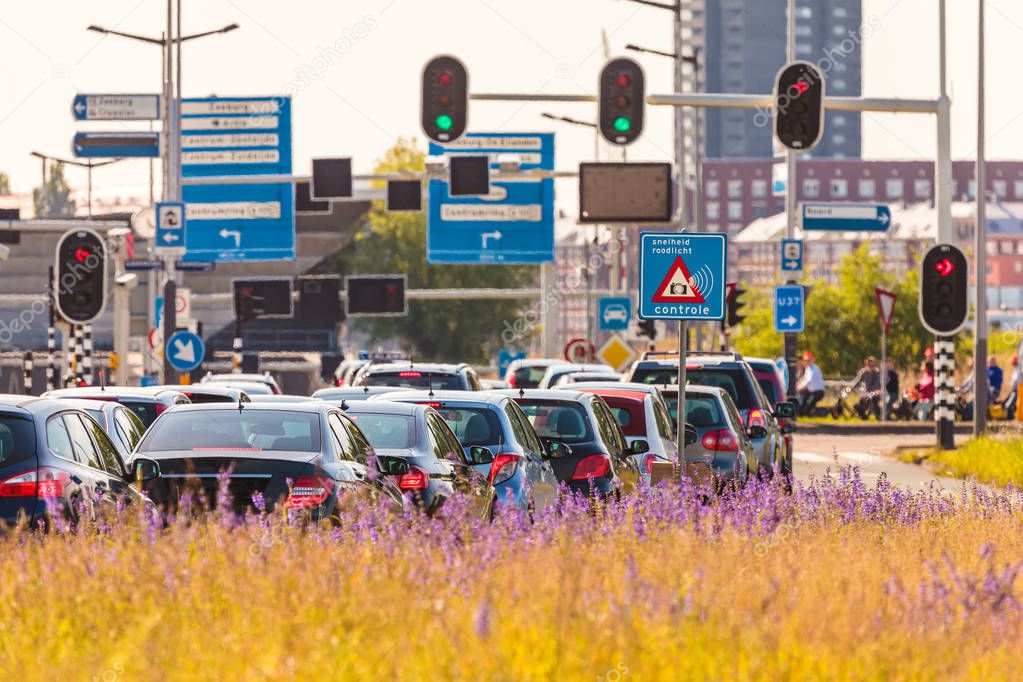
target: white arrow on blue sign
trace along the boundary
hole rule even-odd
[[[805,291],[803,287],[798,285],[784,285],[775,288],[775,299],[774,314],[775,330],[780,333],[799,333],[805,330],[805,317],[804,313]]]
[[[155,120],[160,118],[160,96],[156,94],[77,94],[74,98],[72,104],[72,112],[74,119],[82,121],[87,120],[118,121]]]
[[[891,224],[891,212],[888,206],[880,204],[844,204],[822,203],[820,204],[804,204],[802,214],[802,229],[808,231],[861,231],[886,232]]]
[[[804,248],[802,240],[788,239],[784,239],[781,243],[782,254],[781,255],[781,272],[801,272],[803,269],[803,256]]]
[[[195,333],[188,331],[178,331],[168,339],[165,349],[166,357],[173,368],[180,372],[189,372],[200,366],[205,356],[205,346],[201,338]]]

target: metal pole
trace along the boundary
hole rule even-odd
[[[165,138],[167,173],[167,185],[164,192],[164,200],[173,201],[176,195],[174,187],[176,178],[173,162],[174,156],[174,136],[176,132],[174,124],[174,48],[180,46],[175,43],[173,16],[173,0],[167,0],[167,24],[166,29],[167,39],[166,90],[165,95],[167,103],[165,127]]]
[[[886,349],[887,341],[887,333],[886,328],[882,324],[881,347],[880,389],[880,422],[884,424],[887,420],[887,402],[888,398],[887,391],[887,353]]]
[[[82,325],[83,335],[83,367],[82,374],[85,385],[91,387],[94,383],[93,350],[92,324]]]
[[[790,149],[786,149],[787,177],[785,201],[786,213],[786,239],[794,239],[797,204],[797,173],[795,152]],[[787,389],[787,398],[796,398],[796,385],[798,340],[796,334],[786,332],[783,336],[786,362],[790,379]],[[792,62],[795,58],[795,0],[788,0],[787,7],[787,61]],[[795,284],[794,280],[789,280],[787,284]]]
[[[954,337],[935,336],[935,355],[934,365],[935,373],[935,386],[934,413],[937,443],[939,449],[948,450],[954,448],[955,395],[954,376],[954,370],[955,366],[954,355],[955,344]],[[975,413],[977,402],[975,398]]]
[[[677,219],[680,229],[688,226],[686,206],[686,175],[684,129],[684,118],[685,110],[681,107],[675,107],[674,112],[674,125],[675,159],[677,179],[678,199]],[[680,0],[675,1],[673,11],[673,45],[674,61],[673,86],[675,92],[682,92],[683,84],[683,35],[682,6]]]
[[[541,320],[543,357],[550,358],[556,357],[557,332],[554,310],[554,300],[552,293],[555,287],[555,272],[553,263],[545,263],[540,266],[540,296],[539,307]]]
[[[685,441],[685,399],[687,339],[688,335],[687,322],[683,320],[679,322],[678,345],[678,369],[677,374],[678,390],[677,433],[677,444],[680,466],[684,465],[685,459],[684,455]]]
[[[119,240],[114,260],[115,265],[114,308],[114,344],[113,351],[117,358],[117,365],[112,374],[111,380],[114,385],[128,386],[128,376],[127,359],[130,329],[130,292],[127,286],[117,283],[119,279],[125,272],[125,244],[123,240]]]
[[[182,89],[182,8],[183,0],[177,0],[177,20],[175,44],[176,70],[176,93],[172,118],[174,131],[173,148],[174,187],[175,191],[174,199],[180,201],[182,198],[181,179],[181,111]],[[173,267],[170,274],[174,276]]]
[[[974,334],[974,437],[982,435],[987,426],[988,386],[986,373],[988,334],[986,288],[987,284],[986,217],[987,187],[986,183],[985,98],[985,1],[980,0],[978,20],[979,43],[978,52],[978,111],[976,177],[976,222],[974,247],[976,260],[975,273],[975,300],[976,320]]]
[[[167,343],[176,330],[176,285],[173,279],[168,279],[164,286],[164,302],[163,311],[164,331],[163,338],[164,350],[162,383],[169,384],[178,383],[176,379],[176,372],[169,362],[169,356],[165,349]]]
[[[588,238],[584,238],[585,249],[584,250],[584,263],[581,269],[581,273],[584,279],[586,288],[585,301],[585,313],[586,317],[585,326],[585,334],[588,341],[593,340],[593,301],[592,297],[593,283],[593,274],[590,270],[591,252],[591,242]],[[599,232],[599,226],[594,226],[594,236],[593,243],[597,243],[597,236]]]
[[[31,351],[26,351],[23,355],[23,361],[22,365],[23,371],[23,387],[26,395],[32,395],[33,391],[32,372],[33,374],[33,355]]]
[[[88,218],[91,220],[93,216],[93,206],[92,202],[93,194],[93,178],[92,174],[93,168],[93,164],[90,160],[87,165],[87,192],[88,214]]]
[[[162,179],[161,194],[162,200],[166,201],[170,199],[170,167],[171,121],[170,109],[171,105],[169,70],[171,44],[169,31],[165,31],[161,36],[162,44],[162,92],[163,90],[161,113],[161,147]],[[168,15],[170,12],[170,4],[171,0],[167,0],[168,4]]]

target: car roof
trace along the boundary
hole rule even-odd
[[[116,401],[106,400],[99,400],[80,398],[65,398],[59,400],[60,404],[79,409],[88,409],[95,410],[112,409],[119,407],[122,409],[126,409]]]
[[[50,398],[29,396],[18,394],[0,394],[0,408],[4,409],[8,411],[15,410],[21,410],[31,414],[44,413],[48,411],[58,409],[64,406],[63,401]]]
[[[586,398],[593,394],[589,394],[573,390],[563,390],[559,389],[501,389],[489,392],[492,393],[512,397],[513,399],[518,398],[534,400],[543,400],[573,402],[584,402]]]
[[[169,389],[152,387],[90,386],[88,387],[75,387],[56,389],[46,392],[43,397],[50,398],[82,398],[95,397],[96,399],[118,401],[123,398],[130,398],[134,400],[150,400],[155,402],[158,396],[164,392],[171,393],[180,392]]]
[[[400,392],[386,393],[379,399],[375,399],[371,402],[383,402],[391,400],[442,401],[454,402],[485,403],[491,405],[499,405],[509,396],[499,395],[493,391],[466,391],[446,390],[429,392],[412,390],[406,390]]]
[[[563,359],[555,358],[526,358],[522,359],[513,360],[509,366],[513,366],[517,368],[524,367],[544,367],[557,364],[565,364],[567,361]]]
[[[248,397],[252,403],[275,403],[282,404],[308,402],[315,402],[319,400],[308,396],[279,394],[257,394]]]
[[[157,388],[186,393],[201,393],[211,395],[220,395],[224,396],[237,397],[238,393],[243,391],[244,389],[232,386],[213,385],[207,381],[207,383],[170,385],[162,385],[152,388]],[[227,383],[225,382],[215,382],[218,383]]]
[[[603,397],[610,397],[619,398],[641,403],[645,401],[648,394],[628,389],[615,389],[596,387],[591,390],[581,386],[578,390],[581,392],[591,393]]]
[[[222,411],[275,411],[314,412],[319,413],[337,408],[329,402],[310,399],[304,402],[265,402],[257,403],[253,402],[247,403],[209,403],[176,405],[169,409],[167,413]],[[239,410],[239,405],[243,406]]]
[[[244,381],[252,381],[260,383],[274,383],[273,378],[260,373],[211,373],[203,377],[202,383],[217,382]]]
[[[386,362],[388,363],[374,363],[365,369],[366,373],[411,371],[445,373],[456,373],[467,366],[465,363],[458,364],[438,363]]]
[[[558,386],[559,389],[573,390],[592,389],[598,388],[602,389],[625,390],[653,394],[659,391],[659,385],[655,384],[646,384],[634,382],[610,381],[599,381],[595,382],[583,382],[577,383],[571,382]]]
[[[431,408],[423,404],[403,402],[373,401],[357,401],[349,404],[344,411],[350,414],[382,414],[406,416],[415,416]]]

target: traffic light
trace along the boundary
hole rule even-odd
[[[649,319],[651,320],[639,320],[637,324],[639,329],[639,335],[646,336],[651,340],[655,340],[657,335],[655,323],[655,320]]]
[[[798,151],[807,151],[814,148],[822,136],[824,123],[823,112],[825,89],[825,82],[820,72],[814,65],[808,62],[799,61],[787,65],[780,70],[776,81],[775,134],[779,142],[787,148]]]
[[[64,234],[57,244],[53,287],[57,311],[61,317],[70,323],[84,324],[94,321],[104,311],[107,289],[106,266],[107,253],[102,238],[94,230],[74,230]]]
[[[428,138],[439,143],[452,142],[462,136],[467,127],[468,99],[468,77],[466,68],[462,62],[451,56],[444,55],[433,58],[424,66],[422,81],[422,127]]]
[[[747,292],[736,283],[727,283],[726,299],[727,307],[726,326],[731,327],[738,326],[747,317],[740,314],[740,310],[745,306],[745,302],[738,299]]]
[[[236,318],[244,322],[265,317],[288,318],[293,317],[292,278],[283,278],[245,279],[235,279],[232,283]]]
[[[606,140],[617,145],[626,145],[635,141],[642,132],[644,121],[645,95],[645,80],[644,73],[638,63],[628,58],[618,58],[610,61],[605,65],[600,75],[598,100],[599,104],[599,131]]]
[[[347,276],[345,282],[347,316],[403,316],[407,314],[407,305],[405,297],[406,279],[405,275],[384,275],[380,276]]]
[[[965,323],[968,312],[968,271],[966,258],[960,250],[950,245],[938,245],[929,250],[922,261],[919,308],[920,318],[925,328],[937,335],[952,335],[961,330]]]

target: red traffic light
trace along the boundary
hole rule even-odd
[[[953,261],[948,258],[943,258],[943,259],[935,263],[935,270],[943,277],[948,277],[954,272],[955,268]]]
[[[616,86],[622,88],[626,88],[630,86],[632,82],[631,76],[626,73],[621,73],[616,76],[615,82]]]
[[[79,247],[75,250],[74,255],[75,259],[80,263],[84,263],[86,259],[92,255],[92,252],[88,249]]]
[[[454,82],[454,78],[453,74],[449,71],[441,71],[437,76],[437,84],[442,87],[450,87]]]

